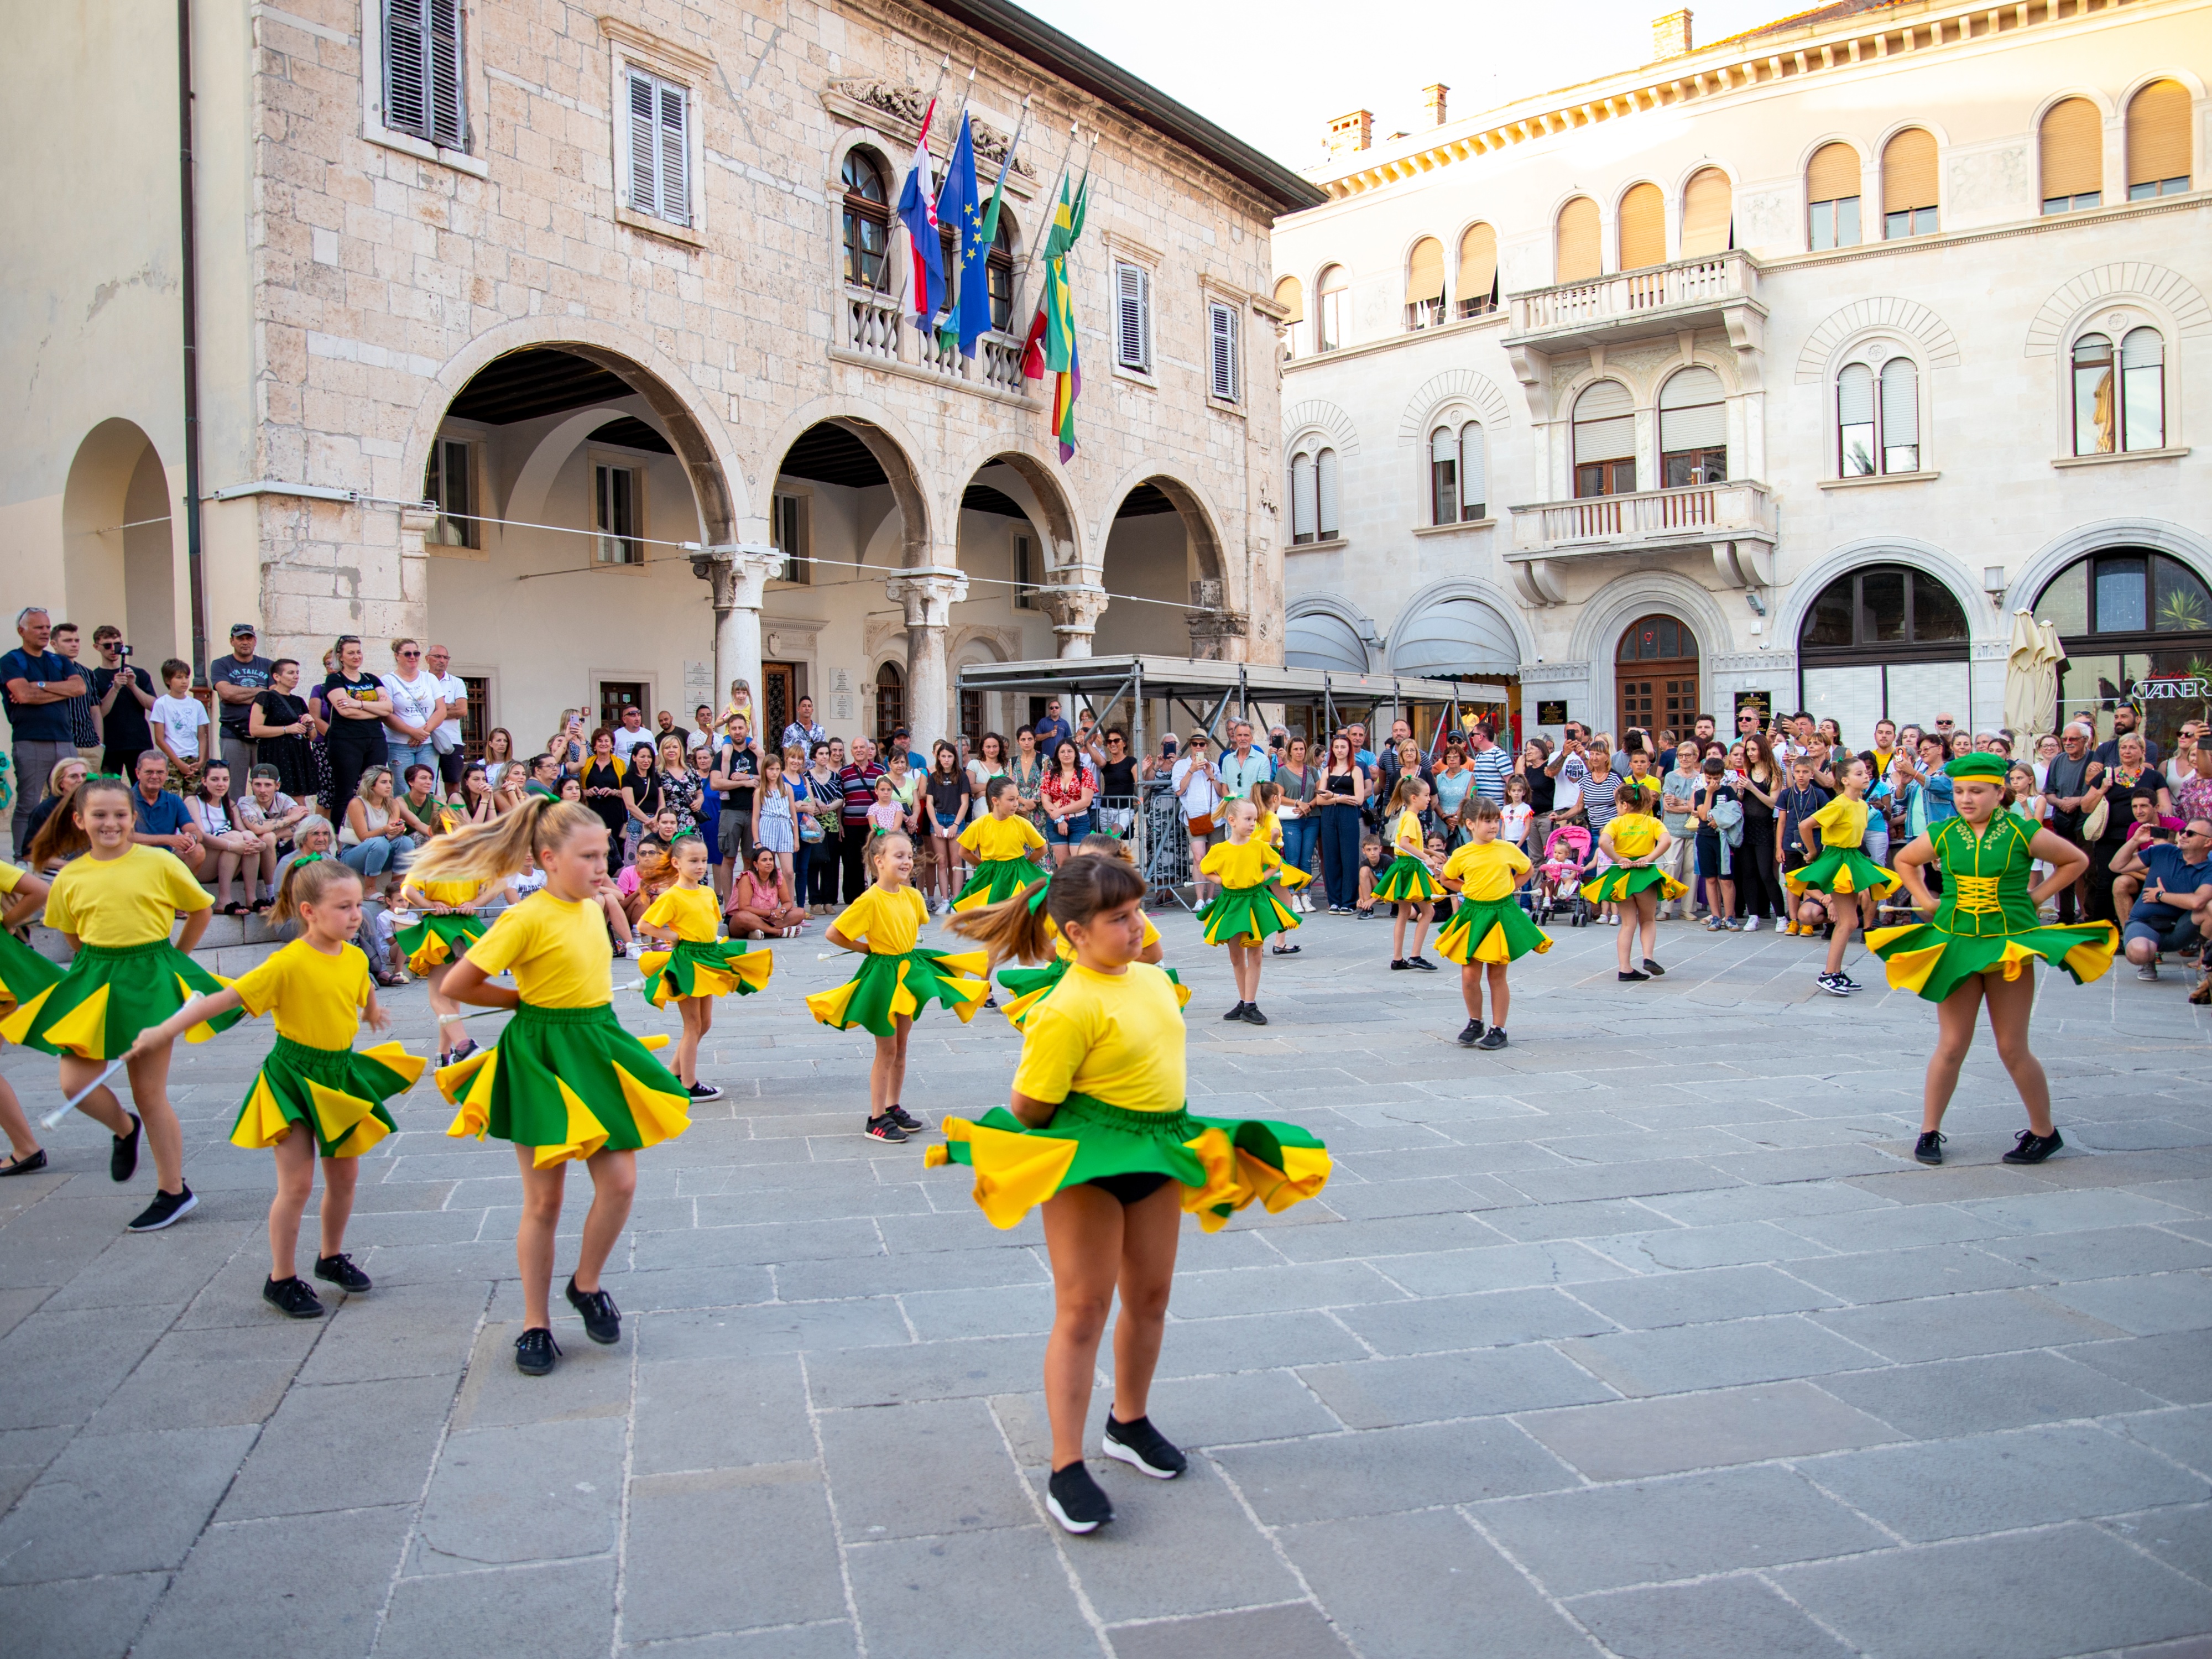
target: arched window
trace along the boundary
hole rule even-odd
[[[2078,96],[2055,104],[2044,116],[2039,133],[2039,189],[2043,215],[2055,215],[2101,205],[2103,125],[2095,104]]]
[[[1441,243],[1432,237],[1425,237],[1416,243],[1409,258],[1406,295],[1407,327],[1416,330],[1441,324],[1446,319],[1443,251]]]
[[[1937,154],[1934,137],[1925,130],[1915,128],[1899,132],[1885,149],[1883,158],[1884,240],[1892,240],[1934,233],[1938,228]]]
[[[842,165],[843,196],[842,221],[846,282],[857,286],[879,289],[887,286],[890,210],[885,173],[871,151],[857,147],[848,151]]]
[[[2111,337],[2101,332],[2079,336],[2072,352],[2074,454],[2088,456],[2164,447],[2164,380],[2162,336],[2153,327],[2136,327],[2124,335],[2117,356]]]
[[[1878,373],[1864,362],[1847,364],[1838,374],[1836,390],[1838,475],[1845,478],[1920,471],[1920,443],[1917,364],[1903,356],[1890,359]]]
[[[1556,232],[1555,258],[1555,281],[1563,283],[1592,280],[1602,274],[1599,213],[1595,202],[1580,196],[1568,202],[1559,213]]]
[[[1622,199],[1620,212],[1619,242],[1619,270],[1626,271],[1666,264],[1665,213],[1663,195],[1656,185],[1644,181],[1633,186]]]
[[[1302,286],[1294,276],[1285,276],[1277,281],[1273,292],[1275,304],[1286,313],[1284,319],[1285,350],[1290,356],[1296,357],[1299,325],[1304,322],[1304,301]]]
[[[1486,222],[1471,226],[1461,237],[1456,289],[1458,314],[1463,319],[1495,312],[1498,303],[1497,238],[1494,228]]]
[[[2149,83],[2139,90],[2130,103],[2127,116],[2127,159],[2130,200],[2185,192],[2191,186],[2191,98],[2180,82],[2166,78]]]
[[[1483,428],[1478,422],[1468,422],[1455,429],[1449,425],[1438,425],[1431,440],[1431,524],[1438,525],[1478,521],[1486,516],[1486,463]]]
[[[2123,547],[2102,550],[2069,566],[2046,585],[2033,607],[2037,618],[2054,624],[2067,655],[2058,672],[2058,714],[2068,719],[2087,718],[2097,722],[2100,737],[2111,736],[2110,713],[2118,700],[2137,701],[2148,737],[2170,750],[2182,719],[2203,713],[2203,699],[2186,700],[2146,695],[2145,680],[2197,676],[2212,652],[2212,593],[2193,569],[2176,558],[2142,548]]]
[[[1635,426],[1632,399],[1626,387],[1618,381],[1601,380],[1584,390],[1575,402],[1572,426],[1576,497],[1583,498],[1631,493],[1636,490]]]
[[[1832,143],[1824,146],[1813,155],[1807,174],[1810,249],[1816,251],[1855,246],[1861,242],[1861,166],[1859,155],[1848,143]]]
[[[1707,167],[1692,176],[1686,187],[1683,200],[1680,257],[1686,259],[1708,257],[1733,248],[1732,191],[1726,173],[1717,167]]]
[[[1958,598],[1937,579],[1901,565],[1874,565],[1850,572],[1824,587],[1805,615],[1797,641],[1801,679],[1800,707],[1819,717],[1835,717],[1852,746],[1871,744],[1875,722],[1885,718],[1927,725],[1936,713],[1950,713],[1970,724],[1967,617]]]
[[[1341,265],[1332,265],[1324,270],[1317,283],[1318,297],[1316,346],[1317,352],[1334,350],[1346,343],[1348,318],[1348,276]]]
[[[1335,538],[1340,534],[1339,515],[1340,471],[1338,453],[1332,448],[1322,448],[1316,458],[1316,525],[1318,538],[1323,541]]]
[[[1014,229],[1010,215],[1002,210],[995,231],[994,243],[985,257],[990,297],[991,328],[1000,332],[1011,331],[1013,294],[1014,258]]]
[[[879,666],[875,678],[876,737],[879,744],[887,742],[894,732],[907,724],[903,673],[895,663],[887,661]]]
[[[1660,442],[1663,488],[1721,483],[1728,477],[1725,389],[1718,375],[1710,368],[1694,367],[1677,372],[1662,386],[1659,403]]]
[[[1668,729],[1680,732],[1688,729],[1700,704],[1698,647],[1692,629],[1674,617],[1661,613],[1643,617],[1623,633],[1616,648],[1617,734],[1636,726],[1655,733]]]

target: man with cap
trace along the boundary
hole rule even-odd
[[[248,792],[249,775],[258,750],[249,734],[249,714],[256,698],[269,688],[274,664],[257,653],[257,630],[252,623],[238,623],[229,629],[231,654],[211,663],[207,678],[218,700],[222,759],[230,770],[229,799],[234,801]]]

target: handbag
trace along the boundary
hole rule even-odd
[[[2085,843],[2094,842],[2102,839],[2109,820],[2109,798],[2101,798],[2082,820],[2079,834],[2080,839]]]
[[[1210,836],[1216,826],[1215,816],[1211,811],[1193,817],[1187,820],[1190,834],[1194,839]]]

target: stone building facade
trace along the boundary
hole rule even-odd
[[[640,0],[605,13],[550,0],[293,0],[283,7],[195,8],[191,31],[198,476],[188,478],[175,40],[148,41],[131,9],[101,3],[29,21],[5,102],[11,194],[68,204],[9,250],[8,379],[25,393],[0,477],[0,563],[8,592],[132,635],[140,662],[215,647],[235,620],[258,621],[264,652],[315,664],[338,634],[363,635],[374,669],[395,635],[448,644],[480,727],[507,726],[526,753],[568,708],[719,706],[735,676],[779,714],[807,693],[835,731],[1010,729],[1024,707],[959,706],[947,689],[962,662],[1133,648],[1280,659],[1279,334],[1268,234],[1276,213],[1322,200],[1318,190],[1001,0],[703,8]],[[995,325],[971,361],[937,349],[901,311],[908,252],[893,207],[930,89],[940,84],[939,167],[965,98],[986,193],[1027,110],[992,280]],[[1091,176],[1090,216],[1070,265],[1085,370],[1075,457],[1063,465],[1048,429],[1047,393],[1018,368],[1054,187],[1068,152]],[[98,106],[106,121],[60,145],[58,112]]]
[[[2158,695],[2212,672],[2212,476],[2198,454],[2212,362],[2211,7],[2198,0],[1987,6],[1844,3],[1731,40],[1695,47],[1686,13],[1660,20],[1652,64],[1470,117],[1450,118],[1442,86],[1422,95],[1431,126],[1382,138],[1364,110],[1331,123],[1332,156],[1310,173],[1332,200],[1277,226],[1277,299],[1294,319],[1284,381],[1289,660],[1305,666],[1510,678],[1508,715],[1523,732],[1669,726],[1746,701],[1832,716],[1862,744],[1879,716],[1998,726],[2015,609],[2050,617],[2069,650],[2060,701],[2099,718],[2140,687],[2166,731],[2204,699]]]

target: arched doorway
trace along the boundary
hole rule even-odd
[[[1876,720],[1929,724],[1939,711],[1973,725],[1970,691],[1968,619],[1960,599],[1939,579],[1903,564],[1875,564],[1847,572],[1822,589],[1805,614],[1797,638],[1801,707],[1818,718],[1834,718],[1852,744],[1871,741]]]
[[[2200,688],[2176,696],[2164,689],[2212,679],[2212,592],[2192,568],[2171,555],[2141,547],[2123,546],[2100,550],[2068,566],[2044,586],[2033,608],[2037,617],[2056,626],[2067,655],[2057,677],[2058,714],[2066,719],[2094,720],[2100,740],[2112,735],[2112,710],[2123,700],[2136,703],[2145,733],[2169,755],[2183,720],[2205,717],[2208,700]]]
[[[1097,625],[1095,648],[1099,654],[1139,653],[1218,659],[1230,654],[1226,644],[1243,621],[1228,617],[1229,597],[1219,588],[1224,567],[1212,521],[1194,491],[1177,479],[1156,475],[1136,483],[1120,501],[1109,525],[1101,560],[1102,584],[1113,597]]]
[[[155,672],[165,657],[192,654],[186,629],[179,627],[179,573],[171,524],[169,479],[160,456],[144,431],[129,420],[105,420],[83,438],[74,458],[65,483],[63,506],[64,590],[54,615],[80,623],[87,662],[94,662],[91,635],[96,626],[120,626],[139,665]]]
[[[1679,734],[1690,729],[1700,703],[1699,654],[1697,639],[1689,625],[1668,613],[1650,613],[1638,619],[1621,634],[1615,653],[1615,741],[1620,741],[1630,727],[1642,727],[1655,733],[1668,729]]]
[[[905,677],[896,664],[887,660],[878,667],[874,682],[873,734],[879,748],[887,742],[894,732],[908,724],[905,703]]]

